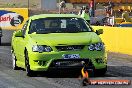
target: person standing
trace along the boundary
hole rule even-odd
[[[83,5],[79,11],[78,15],[81,15],[83,11],[85,8]]]
[[[123,22],[132,22],[128,12],[126,11],[121,10],[123,9],[118,10],[122,13],[122,16]]]
[[[87,7],[86,5],[85,10],[82,11],[81,17],[84,18],[90,25],[90,21],[89,10],[88,5]]]
[[[90,17],[93,17],[94,15],[94,0],[91,0],[89,4],[89,8],[90,6],[89,11]]]
[[[108,10],[110,13],[110,15],[113,15],[113,9],[115,5],[114,4],[111,0],[108,2]]]
[[[63,13],[66,7],[66,3],[65,0],[62,0],[60,3],[59,7],[60,5],[60,7],[63,11]]]

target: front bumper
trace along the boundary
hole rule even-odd
[[[93,68],[98,69],[106,68],[107,64],[107,54],[105,52],[95,51],[91,51],[89,52],[59,52],[45,53],[41,53],[35,52],[29,53],[29,59],[30,69],[36,71],[46,71],[50,69],[81,69],[83,67],[82,62],[83,60],[84,62],[89,64],[89,68]],[[80,59],[63,59],[62,56],[64,54],[78,54],[80,55]],[[103,62],[101,63],[97,63],[96,59],[100,59],[101,57]]]
[[[49,67],[43,66],[38,66],[40,67],[35,66],[31,66],[34,68],[31,70],[42,71],[46,69],[46,71],[48,67],[48,70],[55,69],[55,70],[66,69],[70,69],[68,70],[72,69],[70,70],[79,69],[80,69],[86,65],[87,65],[88,69],[94,69],[94,65],[93,65],[91,60],[89,59],[84,59],[81,58],[77,59],[59,59],[53,60],[48,63],[51,63],[47,66]],[[43,65],[45,65],[44,63]]]

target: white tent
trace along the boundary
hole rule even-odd
[[[53,10],[57,9],[57,1],[55,0],[41,0],[41,9],[48,10]]]

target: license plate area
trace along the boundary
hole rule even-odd
[[[80,57],[80,55],[78,54],[64,54],[62,55],[63,59],[79,59]]]
[[[82,67],[83,66],[82,63],[83,62],[87,63],[90,67],[93,66],[91,60],[87,58],[88,59],[80,58],[78,59],[57,59],[52,62],[50,66],[51,67],[61,67],[61,68],[65,67],[63,68],[68,67]]]

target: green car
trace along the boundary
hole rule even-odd
[[[13,34],[11,48],[13,49],[11,50],[12,54],[13,68],[15,71],[19,67],[26,69],[27,76],[29,76],[33,75],[33,72],[40,71],[46,71],[58,69],[73,69],[71,70],[77,69],[81,69],[86,64],[88,69],[93,69],[97,74],[102,73],[100,74],[105,74],[107,69],[107,55],[106,53],[104,44],[101,39],[98,35],[102,34],[104,30],[100,29],[95,31],[94,32],[92,28],[84,19],[77,15],[71,14],[42,14],[38,15],[35,15],[30,17],[28,21],[27,20],[22,29],[23,30],[15,31]]]

